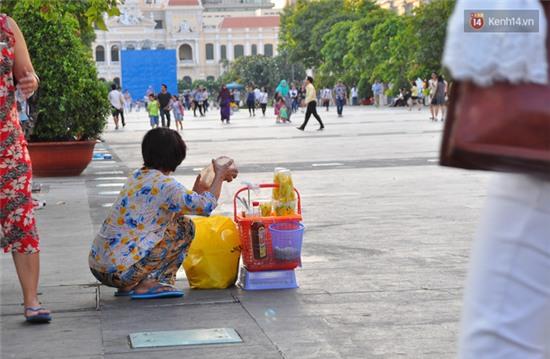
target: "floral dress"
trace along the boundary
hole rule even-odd
[[[150,278],[169,283],[175,281],[175,273],[183,261],[186,252],[194,236],[194,225],[185,215],[194,214],[209,216],[216,206],[217,200],[209,191],[201,194],[188,190],[173,177],[167,176],[158,170],[143,168],[134,172],[128,179],[94,241],[89,256],[89,265],[94,276],[104,284],[116,287],[122,287],[137,283],[145,278]]]
[[[15,95],[16,89],[13,76],[14,52],[15,38],[8,26],[6,15],[0,13],[0,246],[6,252],[14,252],[30,254],[39,252],[39,240],[36,230],[31,193],[31,185],[32,173],[31,164],[24,135],[19,123]]]

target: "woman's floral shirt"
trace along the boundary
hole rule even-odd
[[[209,191],[201,194],[188,190],[173,177],[167,176],[157,170],[142,168],[134,172],[128,179],[94,241],[89,256],[89,267],[100,272],[109,273],[126,271],[135,263],[148,256],[151,250],[162,240],[166,227],[173,217],[188,214],[194,214],[208,216],[216,208],[217,200]]]

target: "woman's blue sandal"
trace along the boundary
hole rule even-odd
[[[150,288],[146,293],[135,293],[131,294],[131,299],[146,299],[167,298],[176,298],[181,297],[184,295],[182,291],[176,289],[171,286],[164,284],[160,284]],[[166,287],[170,287],[174,290],[161,290]]]
[[[49,323],[52,319],[50,313],[39,313],[34,315],[28,316],[26,315],[27,311],[37,312],[44,311],[45,311],[45,308],[38,306],[36,307],[25,307],[25,317],[27,322],[34,324],[40,324]]]

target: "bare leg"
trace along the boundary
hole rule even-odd
[[[436,119],[437,112],[436,107],[435,105],[430,105],[431,119],[434,120]]]
[[[19,279],[23,294],[24,304],[25,307],[39,307],[40,305],[37,294],[39,277],[39,269],[40,265],[39,258],[39,253],[29,254],[25,254],[14,252],[12,255],[15,265],[17,274]],[[44,311],[40,311],[40,313],[50,313],[45,310]]]
[[[115,125],[115,129],[118,129],[119,128],[118,123],[119,123],[119,119],[118,116],[113,116],[113,118]]]

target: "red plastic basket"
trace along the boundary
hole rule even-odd
[[[243,187],[237,191],[234,197],[234,217],[239,229],[241,242],[243,263],[249,272],[276,270],[290,270],[295,268],[301,264],[300,259],[292,260],[280,260],[275,258],[272,246],[272,240],[269,225],[274,223],[293,222],[299,222],[302,220],[301,199],[299,192],[294,187],[294,190],[297,195],[297,213],[293,215],[283,216],[255,217],[244,217],[238,214],[237,209],[237,197],[242,192],[248,190],[248,187]],[[262,259],[255,258],[253,252],[251,236],[251,227],[254,222],[259,222],[263,223],[266,233],[265,243],[267,251],[267,256]],[[279,186],[275,184],[260,184],[259,188],[275,188]]]

